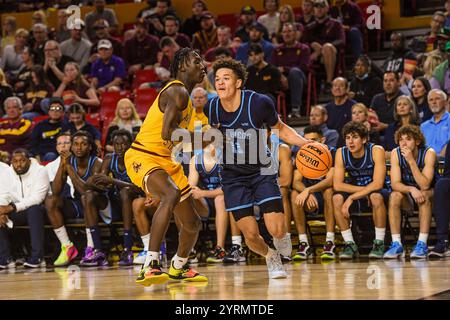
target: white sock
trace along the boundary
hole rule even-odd
[[[399,245],[402,245],[401,239],[401,235],[399,234],[392,234],[391,237],[392,235],[392,240],[393,242],[397,242],[401,244]]]
[[[159,252],[147,251],[147,254],[146,259],[144,265],[144,267],[148,267],[149,266],[151,261],[154,260],[160,261],[159,260]]]
[[[277,252],[269,247],[268,246],[268,251],[265,257],[267,259],[274,255],[275,254],[277,254]]]
[[[150,234],[150,233],[143,236],[141,236],[142,241],[144,246],[144,251],[148,251],[149,249]]]
[[[232,244],[235,245],[240,245],[238,246],[242,247],[242,236],[238,235],[240,236],[232,236]]]
[[[65,226],[62,226],[62,227],[55,229],[54,230],[55,233],[61,244],[61,245],[65,246],[70,244],[71,243],[68,236]]]
[[[333,232],[327,232],[326,235],[326,241],[330,241],[334,243],[335,239],[335,233]]]
[[[385,232],[386,228],[379,228],[375,227],[375,239],[378,240],[383,241],[384,243],[385,236]]]
[[[354,241],[351,229],[347,229],[349,230],[341,231],[342,237],[343,237],[345,242],[354,242]]]
[[[188,259],[188,257],[185,258],[179,257],[177,254],[172,258],[173,266],[176,269],[180,269],[187,263]]]
[[[428,237],[428,233],[419,233],[419,239],[417,240],[424,242],[426,245]]]
[[[87,247],[95,248],[94,247],[93,239],[91,233],[90,228],[86,228],[87,243]]]
[[[299,234],[299,240],[300,244],[302,242],[306,242],[308,245],[308,238],[306,234]]]

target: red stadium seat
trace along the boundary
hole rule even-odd
[[[49,116],[47,115],[42,115],[35,117],[33,120],[33,125],[35,125],[40,122],[49,118]]]
[[[157,75],[153,69],[145,69],[141,70],[138,70],[134,76],[132,84],[132,89],[137,91],[138,87],[144,83],[151,82],[155,82],[159,80],[158,76]]]
[[[101,130],[101,117],[100,113],[88,113],[90,114],[86,114],[86,118],[85,120],[94,126],[98,129]]]
[[[101,106],[100,107],[100,117],[103,118],[107,118],[113,116],[114,116],[117,104],[120,99],[129,97],[130,92],[126,91],[121,91],[123,92],[107,92],[103,93],[100,97]]]
[[[154,88],[143,88],[137,90],[136,95],[134,101],[136,109],[140,117],[143,118],[145,117],[150,107],[156,98],[158,94],[157,90]]]
[[[284,92],[280,91],[278,92],[277,93],[277,111],[280,116],[281,116],[284,123],[287,123],[287,118],[286,101],[286,97]]]

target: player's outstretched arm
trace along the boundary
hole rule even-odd
[[[295,145],[301,147],[306,144],[312,142],[312,141],[306,139],[297,133],[294,129],[283,122],[279,119],[277,124],[276,125],[271,127],[273,129],[278,130],[278,137],[286,143],[291,145]]]

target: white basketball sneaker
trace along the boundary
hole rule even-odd
[[[286,278],[287,274],[282,263],[279,253],[269,248],[269,252],[270,251],[266,257],[266,261],[269,275],[269,278],[273,279],[277,279]]]
[[[280,239],[274,238],[273,237],[273,242],[275,247],[282,256],[285,256],[290,257],[292,254],[292,243],[290,235],[286,233],[284,237]]]

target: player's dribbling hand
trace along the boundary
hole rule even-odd
[[[297,206],[303,207],[305,204],[305,202],[309,196],[309,190],[310,189],[306,188],[296,197],[295,202]]]

